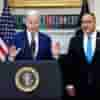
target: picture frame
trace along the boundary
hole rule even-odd
[[[8,0],[9,4],[10,7],[13,8],[46,8],[44,7],[49,8],[79,8],[81,4],[81,0]]]

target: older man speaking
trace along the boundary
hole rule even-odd
[[[40,22],[40,16],[38,12],[33,10],[34,11],[31,11],[27,13],[24,21],[25,25],[25,30],[22,32],[17,33],[16,40],[16,45],[18,49],[19,47],[17,46],[22,45],[20,46],[21,48],[21,49],[16,57],[17,60],[33,60],[31,59],[40,60],[46,60],[50,59],[48,60],[52,59],[52,51],[51,46],[52,48],[51,41],[50,37],[49,37],[41,32],[40,32],[39,28]]]

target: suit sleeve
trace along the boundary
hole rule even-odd
[[[24,48],[24,40],[25,40],[22,34],[23,33],[17,33],[16,37],[15,38],[15,42],[16,48]]]
[[[75,44],[76,46],[75,42],[75,38],[72,38],[69,46],[68,52],[66,57],[67,59],[67,64],[75,64],[74,60],[75,62],[75,50],[74,52],[75,48]]]
[[[51,50],[51,47],[52,41],[50,37],[46,35],[42,34],[43,35],[42,38],[44,40],[45,48],[45,55],[43,55],[42,59],[47,60],[52,60],[53,58]]]
[[[47,52],[48,50],[47,55],[47,59],[52,60],[53,58],[51,48],[52,42],[51,38],[48,38],[49,43],[48,48]]]
[[[77,59],[74,51],[75,49],[75,41],[76,43],[75,38],[72,38],[70,43],[68,53],[65,55],[60,56],[59,60],[58,61],[61,67],[63,73],[64,87],[66,87],[66,85],[70,85],[71,84],[75,85],[76,88],[77,81],[77,76],[78,78],[77,73],[77,71],[80,69],[75,68],[76,64],[75,66],[75,59]]]

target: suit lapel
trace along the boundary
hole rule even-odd
[[[96,42],[96,46],[94,54],[93,62],[95,62],[96,56],[97,53],[100,47],[100,33],[98,32],[97,31]]]
[[[27,36],[27,32],[25,30],[24,32],[25,36],[24,34],[25,38],[24,36],[25,42],[25,47],[28,46],[29,46],[28,37]]]
[[[100,33],[98,32],[97,31],[96,42],[96,46],[95,53],[96,51],[96,50],[100,48]]]
[[[38,51],[36,57],[37,60],[41,55],[41,52],[42,48],[41,50],[42,42],[42,36],[40,31],[38,34]]]
[[[80,48],[81,56],[84,62],[87,62],[84,50],[84,47],[83,38],[84,40],[83,36],[83,34],[80,39]]]
[[[31,56],[29,57],[33,58],[32,55],[32,49],[30,45],[29,44],[28,37],[27,36],[27,32],[26,31],[24,32],[25,36],[24,34],[25,38],[24,36],[25,41],[25,45],[24,52],[26,52],[27,56]]]
[[[97,31],[96,42],[96,46],[93,58],[92,63],[94,63],[96,58],[97,51],[100,47],[100,38],[99,40],[100,36],[100,33],[98,32]],[[82,35],[80,42],[81,40],[81,45],[80,43],[81,47],[81,53],[82,57],[86,63],[88,63],[86,59],[86,58],[83,45],[83,37]]]
[[[38,51],[36,56],[35,59],[37,59],[39,55],[40,49],[41,51],[40,46],[40,42],[41,44],[40,39],[40,31],[38,34],[38,45],[37,43],[38,47]]]
[[[39,36],[38,40],[39,38],[38,42],[39,40],[38,45],[38,49],[37,58],[41,56],[43,53],[43,49],[44,51],[43,46],[44,46],[43,41],[43,37],[41,33],[40,31],[38,36]]]
[[[84,48],[84,39],[83,34],[80,39],[80,47],[81,57],[82,61],[86,64],[88,63],[85,53]],[[93,58],[94,60],[94,57]]]

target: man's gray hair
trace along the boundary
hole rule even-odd
[[[25,13],[27,14],[24,15],[29,16],[40,16],[38,11],[36,10],[32,10]]]
[[[39,16],[40,18],[40,15],[38,11],[36,10],[30,10],[32,11],[27,11],[25,14],[24,18],[23,19],[23,23],[26,24],[26,17],[29,16]]]

